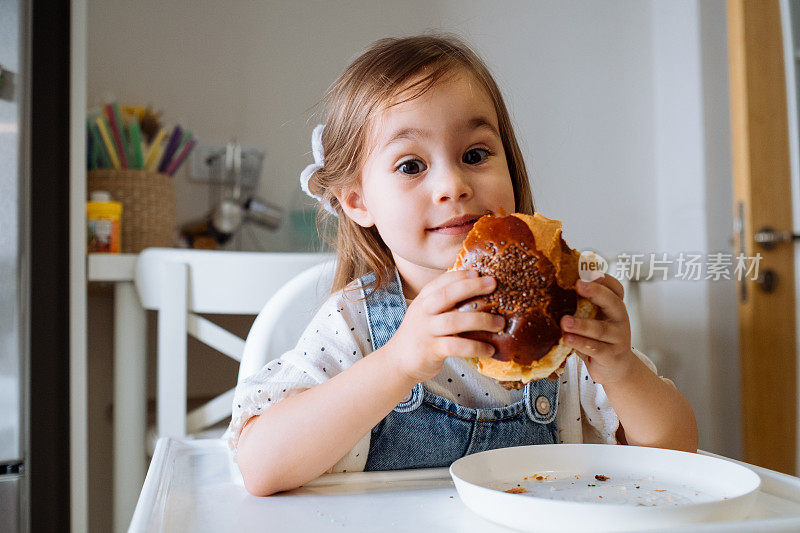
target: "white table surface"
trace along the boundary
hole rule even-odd
[[[382,472],[341,473],[324,475],[298,489],[262,498],[248,494],[224,442],[218,439],[198,440],[159,439],[130,527],[130,532],[179,531],[315,531],[444,531],[492,533],[510,531],[471,512],[461,501],[446,468]],[[682,533],[703,533],[713,531],[743,532],[800,531],[800,479],[746,464],[761,476],[763,485],[754,510],[748,520],[740,522],[703,524],[675,529]]]

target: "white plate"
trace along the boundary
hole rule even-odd
[[[449,469],[460,497],[468,508],[491,521],[526,531],[625,531],[668,527],[691,523],[740,520],[746,516],[755,500],[761,478],[748,468],[723,460],[697,454],[644,447],[589,444],[559,444],[502,448],[470,455],[456,460]],[[510,489],[519,489],[518,494],[504,492]]]

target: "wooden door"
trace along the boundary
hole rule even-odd
[[[755,234],[763,227],[792,232],[792,205],[787,100],[779,0],[728,0],[728,25],[733,155],[734,220],[740,221],[741,229],[736,235],[737,251],[750,258],[760,253],[759,273],[762,279],[737,281],[740,347],[744,459],[748,462],[787,473],[796,473],[797,430],[794,247],[791,241],[778,244],[768,251],[755,241]],[[766,292],[764,274],[770,270],[777,281],[772,292]]]

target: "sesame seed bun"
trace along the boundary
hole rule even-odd
[[[466,332],[460,336],[490,343],[496,348],[493,356],[471,359],[479,372],[498,380],[506,389],[521,388],[528,382],[544,378],[557,379],[564,367],[567,358],[574,350],[564,344],[560,323],[561,317],[568,314],[583,318],[595,318],[597,311],[596,305],[578,295],[574,288],[578,275],[580,253],[567,245],[562,236],[560,221],[549,219],[539,214],[530,215],[515,213],[508,216],[485,215],[476,222],[466,238],[452,270],[475,269],[482,275],[492,275],[497,281],[497,287],[491,294],[469,299],[458,306],[460,311],[485,311],[502,315],[506,320],[506,328],[498,333],[483,331]]]

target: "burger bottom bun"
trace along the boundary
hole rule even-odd
[[[500,381],[502,386],[507,389],[516,389],[523,388],[525,384],[532,381],[552,377],[557,378],[563,371],[567,357],[573,352],[573,348],[564,344],[563,334],[558,344],[553,346],[547,354],[538,360],[534,361],[528,366],[522,366],[513,361],[500,361],[490,357],[471,358],[479,373]],[[598,308],[588,300],[583,298],[579,298],[574,316],[581,318],[594,318]]]

